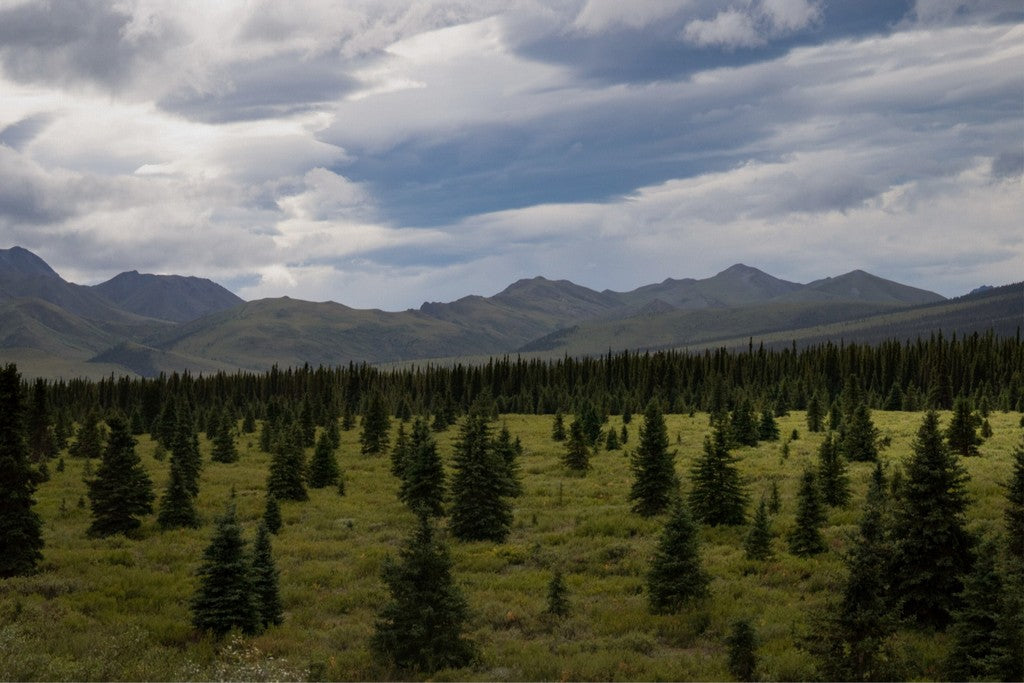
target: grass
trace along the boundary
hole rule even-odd
[[[775,559],[762,563],[745,561],[741,548],[745,527],[703,528],[702,557],[712,578],[710,598],[677,615],[649,616],[644,589],[647,567],[664,519],[644,519],[630,512],[627,496],[632,477],[625,451],[598,452],[586,477],[573,476],[560,465],[561,445],[550,441],[551,416],[502,416],[526,449],[520,463],[525,494],[516,501],[514,527],[506,544],[450,542],[455,576],[472,609],[469,634],[480,646],[481,660],[469,668],[437,673],[438,680],[719,680],[728,678],[725,639],[735,619],[750,618],[759,638],[759,676],[773,681],[815,678],[815,661],[798,645],[844,579],[841,555],[858,520],[872,465],[854,462],[849,469],[854,495],[850,507],[831,511],[825,534],[831,552],[807,560],[788,555],[783,538],[792,525],[801,468],[815,461],[822,435],[806,433],[803,412],[779,419],[781,433],[801,432],[784,459],[780,441],[735,450],[753,506],[777,481],[783,508],[774,518]],[[377,610],[387,597],[379,569],[413,528],[414,519],[398,501],[388,458],[361,456],[355,430],[343,433],[339,459],[346,478],[346,496],[332,488],[311,491],[308,503],[281,503],[284,528],[273,540],[285,613],[285,623],[251,639],[231,636],[219,644],[192,631],[188,603],[196,584],[194,574],[217,517],[235,490],[239,518],[251,541],[263,509],[268,456],[258,451],[256,435],[239,437],[240,461],[232,464],[209,463],[207,441],[198,503],[204,523],[201,529],[160,532],[153,516],[147,517],[137,538],[87,539],[89,518],[82,461],[66,458],[66,468],[40,487],[36,497],[45,528],[44,560],[37,575],[0,581],[0,679],[11,680],[389,679],[390,675],[367,649]],[[1011,452],[1021,439],[1020,413],[990,415],[994,436],[982,446],[982,456],[962,461],[970,475],[969,526],[976,531],[1001,528]],[[709,419],[701,414],[666,416],[667,426],[685,488],[691,462],[700,454]],[[922,414],[874,412],[875,425],[893,442],[880,456],[889,466],[907,459]],[[935,677],[948,645],[946,635],[907,632],[899,637],[923,677]],[[547,584],[556,568],[565,572],[571,614],[558,622],[544,616]],[[144,435],[137,448],[161,495],[169,465],[153,458],[154,444]],[[438,436],[440,452],[449,458],[455,428]],[[639,418],[630,425],[627,450],[636,446]],[[611,417],[608,426],[620,429],[621,417]]]

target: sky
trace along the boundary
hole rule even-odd
[[[473,294],[492,295],[519,279],[540,276],[618,292],[670,278],[708,277],[739,261],[790,281],[806,282],[859,269],[948,296],[1024,279],[1024,13],[1020,0],[305,0],[175,0],[0,0],[0,249],[16,245],[35,251],[67,280],[92,285],[127,270],[208,277],[247,299],[283,296],[395,311]]]

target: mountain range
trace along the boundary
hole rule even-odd
[[[452,362],[508,354],[547,357],[600,354],[612,350],[746,345],[752,338],[774,344],[808,343],[831,339],[870,341],[892,337],[909,338],[939,330],[949,333],[992,330],[1013,335],[1024,322],[1024,284],[982,288],[967,296],[948,300],[938,294],[856,271],[804,284],[779,279],[740,263],[706,279],[670,279],[626,292],[597,291],[566,281],[538,277],[517,281],[492,297],[468,296],[449,303],[427,302],[418,309],[399,312],[354,309],[335,302],[315,303],[283,297],[246,302],[210,279],[125,272],[101,284],[89,287],[67,282],[39,257],[19,246],[0,251],[0,362],[17,362],[26,375],[56,377],[134,374],[149,376],[172,371],[264,370],[272,366],[419,361]]]

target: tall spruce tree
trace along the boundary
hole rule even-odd
[[[317,440],[308,470],[308,483],[311,488],[323,488],[337,483],[340,471],[335,453],[335,447],[329,435],[325,431]]]
[[[512,510],[508,495],[508,485],[505,464],[494,451],[487,415],[472,411],[466,417],[460,430],[460,435],[455,445],[453,461],[454,470],[451,483],[452,503],[450,513],[450,529],[456,538],[467,541],[480,540],[504,541],[508,534],[512,519]]]
[[[274,562],[270,534],[266,524],[261,522],[259,525],[251,556],[252,582],[255,603],[259,624],[264,627],[281,624],[283,620],[283,609],[279,592],[279,573]]]
[[[846,469],[846,464],[837,442],[833,435],[825,435],[818,452],[818,469],[822,498],[825,503],[832,507],[841,507],[848,502],[850,494],[849,481]]]
[[[273,494],[268,492],[266,498],[262,520],[268,531],[273,534],[277,534],[280,530],[282,526],[282,519],[279,502]]]
[[[69,454],[73,457],[92,459],[102,457],[106,435],[98,414],[95,410],[89,410],[76,432],[76,441],[69,448]]]
[[[303,436],[300,429],[296,426],[278,440],[270,464],[267,485],[267,492],[279,500],[303,501],[309,499],[305,484],[306,472],[305,455],[302,443]]]
[[[237,461],[239,456],[234,437],[235,422],[229,411],[221,411],[214,425],[213,442],[213,447],[210,459],[215,462],[226,463],[232,463]]]
[[[171,448],[172,458],[178,461],[186,488],[193,497],[198,495],[199,489],[199,478],[202,466],[202,461],[197,432],[186,403],[181,403],[175,411],[176,421],[171,440]]]
[[[407,465],[410,454],[410,449],[409,436],[404,422],[399,424],[396,435],[395,442],[391,450],[391,473],[400,479],[404,479],[404,471]]]
[[[710,436],[705,437],[703,454],[695,462],[691,471],[692,484],[688,499],[692,513],[698,521],[712,526],[744,524],[745,519],[745,510],[747,496],[743,488],[739,472],[735,465],[736,460],[729,451],[724,430],[716,427]]]
[[[386,451],[389,445],[390,417],[383,397],[380,392],[375,392],[370,399],[363,417],[362,426],[362,431],[360,435],[361,453],[370,455],[382,453]]]
[[[962,457],[979,456],[979,446],[983,441],[978,433],[978,429],[981,425],[981,418],[971,410],[970,402],[964,396],[956,399],[953,409],[953,415],[945,433],[949,448],[955,453]]]
[[[757,636],[748,619],[740,619],[734,623],[730,634],[727,640],[728,650],[728,668],[733,677],[740,681],[754,681],[757,664]]]
[[[952,642],[946,661],[946,674],[949,680],[959,681],[976,680],[999,680],[1003,650],[1008,646],[1015,647],[1018,656],[1024,657],[1024,643],[1003,643],[1000,630],[1005,590],[996,562],[999,555],[997,544],[989,538],[981,543],[972,571],[965,577],[958,608],[952,612],[952,620],[949,628]]]
[[[878,449],[877,445],[878,433],[872,420],[870,410],[865,403],[858,403],[844,420],[841,426],[839,448],[842,454],[851,462],[864,461],[875,461],[878,457]]]
[[[672,504],[670,515],[664,528],[648,573],[647,580],[649,609],[652,613],[660,614],[677,612],[686,604],[707,594],[710,578],[702,567],[698,530],[686,506],[677,497]]]
[[[816,474],[813,469],[807,467],[802,474],[797,503],[796,525],[788,537],[790,550],[794,555],[803,556],[808,556],[824,552],[827,548],[821,533],[820,528],[826,520]]]
[[[570,425],[568,438],[564,442],[564,450],[562,454],[562,462],[568,469],[578,473],[586,473],[590,468],[590,446],[584,433],[583,428],[579,420],[574,420]]]
[[[135,450],[136,442],[125,419],[119,416],[109,419],[110,435],[95,477],[87,482],[92,518],[88,532],[90,536],[103,537],[121,533],[128,534],[140,526],[139,516],[151,513],[154,497],[151,480]]]
[[[451,573],[452,563],[446,547],[436,538],[427,517],[420,517],[419,524],[412,538],[401,548],[398,561],[386,558],[382,572],[382,578],[390,594],[390,599],[379,612],[370,646],[374,654],[391,665],[393,669],[404,676],[428,674],[444,668],[458,668],[470,664],[476,653],[475,647],[464,635],[468,614],[467,603],[454,583]]]
[[[1011,557],[1024,558],[1024,437],[1021,442],[1016,448],[1012,456],[1013,460],[1013,471],[1010,479],[1006,486],[1006,494],[1007,504],[1004,513],[1004,523],[1006,532],[1007,546]]]
[[[29,463],[29,453],[24,431],[24,414],[20,376],[15,365],[9,363],[0,372],[0,578],[33,573],[42,556],[43,541],[41,519],[34,509],[33,495],[39,478]]]
[[[522,493],[522,484],[520,479],[518,458],[522,445],[513,440],[507,423],[502,425],[493,443],[493,448],[498,458],[504,465],[507,488],[505,493],[512,498],[519,497]]]
[[[639,443],[632,459],[631,466],[634,478],[629,496],[633,511],[645,517],[656,515],[666,510],[678,491],[678,479],[676,475],[674,463],[675,452],[668,451],[669,443],[667,429],[660,405],[657,401],[651,400],[645,410],[643,423],[639,429]]]
[[[197,630],[210,632],[219,638],[235,628],[247,634],[257,633],[260,628],[260,613],[257,606],[251,560],[237,520],[234,505],[230,504],[225,514],[218,519],[211,542],[204,551],[203,560],[197,572],[199,584],[191,601],[192,623]]]
[[[918,625],[943,628],[948,624],[952,610],[958,606],[958,595],[962,589],[961,575],[970,571],[973,559],[971,538],[966,529],[965,513],[967,505],[965,486],[967,476],[954,454],[950,452],[940,432],[937,414],[933,411],[926,414],[913,445],[913,454],[907,465],[894,526],[897,540],[896,575],[896,591],[901,596],[904,615]]]
[[[170,463],[169,479],[164,494],[160,500],[157,521],[163,530],[185,527],[195,528],[199,526],[199,518],[195,504],[194,497],[190,491],[180,461],[172,456]]]
[[[806,419],[808,430],[813,433],[822,431],[823,425],[824,409],[822,400],[820,395],[816,390],[812,395],[807,404],[806,411]]]
[[[43,463],[48,459],[56,457],[57,450],[52,419],[47,399],[46,381],[41,378],[37,378],[33,386],[32,399],[27,415],[26,428],[26,435],[30,459],[35,462]]]
[[[771,407],[767,407],[762,411],[760,422],[758,426],[758,439],[764,441],[777,441],[779,438],[779,428]]]
[[[899,624],[892,608],[894,598],[891,594],[889,571],[893,560],[893,547],[889,533],[888,500],[880,463],[876,463],[858,533],[850,550],[843,558],[847,573],[839,603],[829,609],[822,632],[819,650],[824,676],[830,680],[897,680],[902,678],[899,662],[890,639]]]
[[[428,516],[441,516],[444,512],[443,505],[445,494],[445,474],[435,441],[425,420],[418,418],[414,421],[408,447],[409,454],[406,460],[399,492],[399,498],[418,514]]]
[[[772,545],[773,535],[771,529],[769,516],[765,499],[762,497],[744,542],[745,557],[750,560],[764,561],[772,557]]]
[[[731,442],[737,445],[750,446],[756,446],[759,438],[759,424],[755,417],[753,407],[749,399],[744,397],[736,405],[731,414],[730,425],[730,432]]]

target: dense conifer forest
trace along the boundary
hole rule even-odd
[[[0,527],[0,678],[9,679],[618,679],[861,680],[923,678],[1020,680],[1024,570],[1024,341],[990,335],[949,338],[937,334],[923,341],[735,351],[630,353],[542,362],[500,357],[478,366],[274,368],[271,372],[23,382],[12,365],[0,374],[0,498],[5,506]]]

